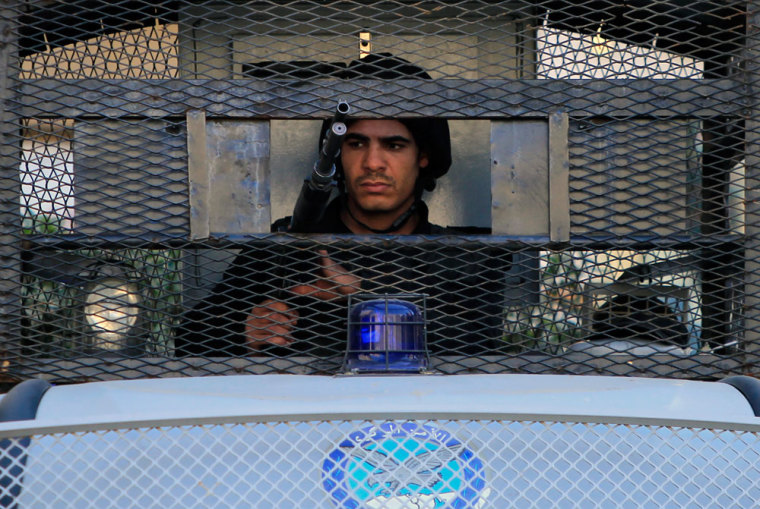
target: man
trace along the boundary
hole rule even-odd
[[[426,174],[430,163],[429,146],[423,151],[408,126],[396,119],[357,120],[349,125],[341,149],[341,163],[345,198],[331,207],[317,230],[326,233],[343,233],[366,234],[377,233],[400,234],[430,234],[444,231],[427,222],[427,211],[420,199],[424,178],[420,177],[421,170]],[[282,301],[267,299],[254,307],[246,322],[245,334],[248,346],[254,349],[270,344],[285,346],[293,342],[291,333],[299,314]],[[310,296],[327,301],[361,291],[361,280],[334,261],[323,251],[319,251],[322,276],[307,284],[296,285],[289,290],[296,295]],[[407,121],[419,131],[417,138],[422,136],[421,130],[430,126],[430,120]],[[450,156],[443,154],[445,168],[439,168],[438,172],[447,170]]]
[[[484,269],[484,255],[444,246],[434,251],[424,244],[396,246],[393,250],[361,244],[357,246],[332,246],[328,249],[300,249],[278,245],[275,250],[243,249],[210,298],[190,313],[178,336],[178,351],[185,354],[224,355],[270,354],[285,355],[296,353],[324,356],[340,355],[345,345],[346,296],[357,292],[380,293],[427,293],[428,297],[428,336],[433,352],[468,353],[489,351],[498,332],[501,300],[493,298],[503,288],[502,273]],[[442,235],[451,231],[429,223],[427,209],[422,199],[423,191],[433,191],[437,179],[446,173],[452,163],[448,123],[442,119],[419,118],[415,119],[366,119],[349,121],[337,165],[341,195],[331,202],[314,232],[336,234]],[[290,221],[286,218],[272,225],[275,232]]]

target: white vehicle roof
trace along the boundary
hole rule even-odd
[[[402,376],[341,376],[263,375],[152,379],[87,383],[50,388],[41,399],[34,425],[45,426],[227,418],[246,416],[273,417],[355,416],[426,414],[459,416],[483,415],[551,417],[633,422],[647,420],[678,422],[692,421],[758,424],[750,403],[739,390],[725,383],[643,378],[553,375],[516,375]]]

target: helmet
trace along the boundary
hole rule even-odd
[[[435,180],[446,174],[452,164],[450,134],[447,120],[429,117],[420,117],[416,118],[402,118],[396,119],[408,128],[421,152],[425,152],[428,157],[429,164],[420,170],[420,177],[418,181],[419,193],[423,190],[432,191],[435,187]],[[432,79],[426,72],[421,68],[399,57],[394,56],[389,53],[368,54],[365,58],[355,60],[350,63],[345,72],[344,77],[348,79]],[[331,122],[324,121],[320,137],[320,148]],[[339,159],[335,164],[340,179],[344,173]],[[351,118],[345,124],[351,125]]]

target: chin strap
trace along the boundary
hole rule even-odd
[[[418,200],[415,200],[412,205],[387,228],[382,230],[375,229],[358,220],[353,214],[348,204],[344,202],[347,211],[352,220],[362,227],[376,234],[386,234],[395,232],[404,226],[404,225],[412,216],[417,211],[418,205]]]

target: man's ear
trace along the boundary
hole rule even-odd
[[[429,163],[429,159],[426,153],[424,152],[420,152],[418,159],[418,165],[420,169],[422,169],[427,167]]]

